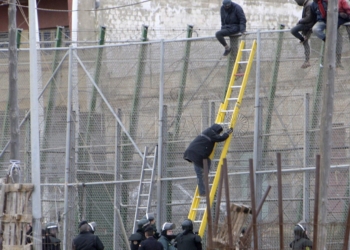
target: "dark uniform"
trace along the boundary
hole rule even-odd
[[[198,235],[193,233],[193,224],[191,220],[187,219],[182,224],[182,229],[185,231],[176,236],[175,241],[176,242],[175,247],[179,250],[202,250],[202,248],[201,237]]]
[[[137,223],[138,228],[136,232],[134,233],[129,237],[130,245],[131,250],[138,250],[141,242],[145,240],[146,238],[144,233],[144,229],[150,224],[150,221],[147,219],[146,218],[139,220]]]
[[[142,241],[140,245],[139,250],[164,250],[163,245],[159,242],[153,237],[151,236],[152,237],[148,237],[146,240]]]
[[[308,237],[306,234],[306,228],[300,224],[297,224],[294,229],[294,241],[290,243],[290,248],[292,248],[294,250],[308,250],[312,249],[312,242]]]
[[[73,243],[72,246],[74,250],[90,250],[94,249],[98,250],[102,250],[104,249],[104,245],[103,244],[97,235],[92,234],[90,231],[81,231],[80,234],[73,239]]]
[[[57,224],[53,222],[48,222],[45,228],[45,235],[43,236],[42,243],[42,250],[58,250],[62,249],[60,247],[61,240],[57,238],[56,237],[57,232],[58,230],[58,226]]]

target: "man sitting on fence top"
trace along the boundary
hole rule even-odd
[[[223,0],[222,4],[223,4],[220,10],[221,22],[221,30],[216,32],[216,37],[221,44],[225,47],[225,50],[223,56],[227,56],[231,50],[230,46],[227,44],[224,37],[236,34],[240,32],[245,34],[246,30],[246,19],[245,14],[241,6],[235,3],[230,0]]]

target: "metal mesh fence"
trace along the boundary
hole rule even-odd
[[[41,49],[39,57],[39,83],[41,95],[39,99],[42,197],[43,222],[56,221],[60,226],[60,239],[65,235],[65,246],[69,249],[72,239],[78,233],[77,224],[84,219],[97,222],[97,232],[106,249],[126,249],[127,239],[132,234],[141,170],[143,150],[147,146],[153,155],[154,146],[159,145],[159,163],[157,167],[150,211],[156,212],[158,229],[166,220],[177,224],[176,232],[181,232],[181,222],[187,217],[196,186],[196,178],[192,165],[183,160],[182,156],[185,149],[195,136],[214,122],[219,105],[223,98],[235,58],[234,52],[229,57],[222,57],[223,47],[213,38],[197,38],[172,41],[161,41],[79,48]],[[271,188],[258,219],[259,249],[279,249],[276,152],[282,153],[283,180],[283,211],[286,249],[293,238],[293,229],[295,224],[302,220],[306,221],[309,229],[313,228],[315,155],[319,152],[319,120],[321,108],[322,84],[322,62],[323,46],[317,37],[310,37],[311,54],[310,59],[311,67],[304,69],[300,68],[305,58],[303,46],[287,31],[276,31],[250,34],[245,37],[231,38],[230,45],[237,49],[239,41],[244,39],[250,48],[254,38],[258,40],[259,50],[252,68],[232,142],[227,156],[231,202],[240,203],[250,206],[250,193],[248,159],[254,158],[257,172],[256,187],[258,202],[270,184]],[[349,195],[348,147],[349,135],[349,97],[348,76],[350,43],[345,28],[340,28],[343,39],[341,61],[343,68],[337,70],[334,98],[332,164],[329,186],[328,221],[328,249],[340,249],[345,229]],[[23,120],[20,133],[21,165],[25,182],[31,182],[30,170],[29,59],[29,51],[23,48],[19,53],[19,65],[18,74],[20,115]],[[6,144],[10,138],[7,105],[7,86],[8,72],[4,70],[0,72],[3,90],[0,96],[0,121],[2,125],[2,174],[5,175],[9,164],[9,154]],[[0,50],[0,59],[4,69],[7,65],[7,50]],[[214,176],[218,155],[215,155],[210,176]],[[71,108],[71,121],[67,126],[67,106]],[[222,222],[226,210],[224,201],[220,209]],[[73,103],[68,103],[68,91],[72,91]],[[70,140],[65,139],[69,128]],[[257,84],[259,96],[255,96]],[[68,151],[70,155],[68,162],[66,156]],[[66,222],[66,232],[62,228]]]

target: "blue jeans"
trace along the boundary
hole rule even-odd
[[[204,181],[204,168],[196,165],[195,163],[194,165],[194,169],[196,173],[197,177],[197,182],[200,196],[204,196],[206,193]],[[211,162],[212,161],[208,160],[208,166],[210,170],[210,166]]]
[[[319,38],[324,41],[325,39],[325,35],[324,31],[326,28],[326,23],[322,21],[318,21],[312,28],[313,33]]]

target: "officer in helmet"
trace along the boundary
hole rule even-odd
[[[138,250],[141,242],[145,240],[146,238],[144,229],[150,225],[150,221],[147,219],[145,218],[138,221],[137,222],[137,228],[136,232],[132,234],[129,238],[130,244],[130,249],[133,250]]]
[[[79,230],[79,235],[78,235],[73,239],[72,244],[72,250],[81,250],[88,249],[103,250],[104,246],[98,236],[93,234],[91,230],[95,231],[95,227],[93,227],[92,223],[88,223],[88,222],[84,220],[80,222],[78,226]]]
[[[58,225],[56,223],[52,222],[48,222],[45,227],[45,236],[43,237],[42,248],[44,250],[60,250],[60,244],[61,240],[57,238],[58,229]]]
[[[189,219],[185,219],[182,224],[182,228],[184,231],[176,236],[175,241],[176,242],[175,247],[179,250],[202,250],[202,248],[201,237],[198,235],[193,233],[193,222]]]
[[[175,239],[176,235],[173,234],[173,230],[176,227],[174,223],[166,222],[165,222],[162,227],[161,235],[159,239],[158,240],[163,246],[164,250],[174,250],[176,249],[173,245],[171,241],[174,239]]]
[[[144,219],[148,219],[150,223],[150,225],[154,230],[153,238],[154,236],[154,238],[159,239],[160,235],[157,231],[156,224],[155,224],[156,222],[154,213],[148,213],[142,218]]]
[[[300,223],[298,223],[294,228],[294,241],[290,243],[290,248],[292,248],[294,250],[308,250],[312,249],[312,241],[308,238],[307,233],[306,226],[305,226]]]

